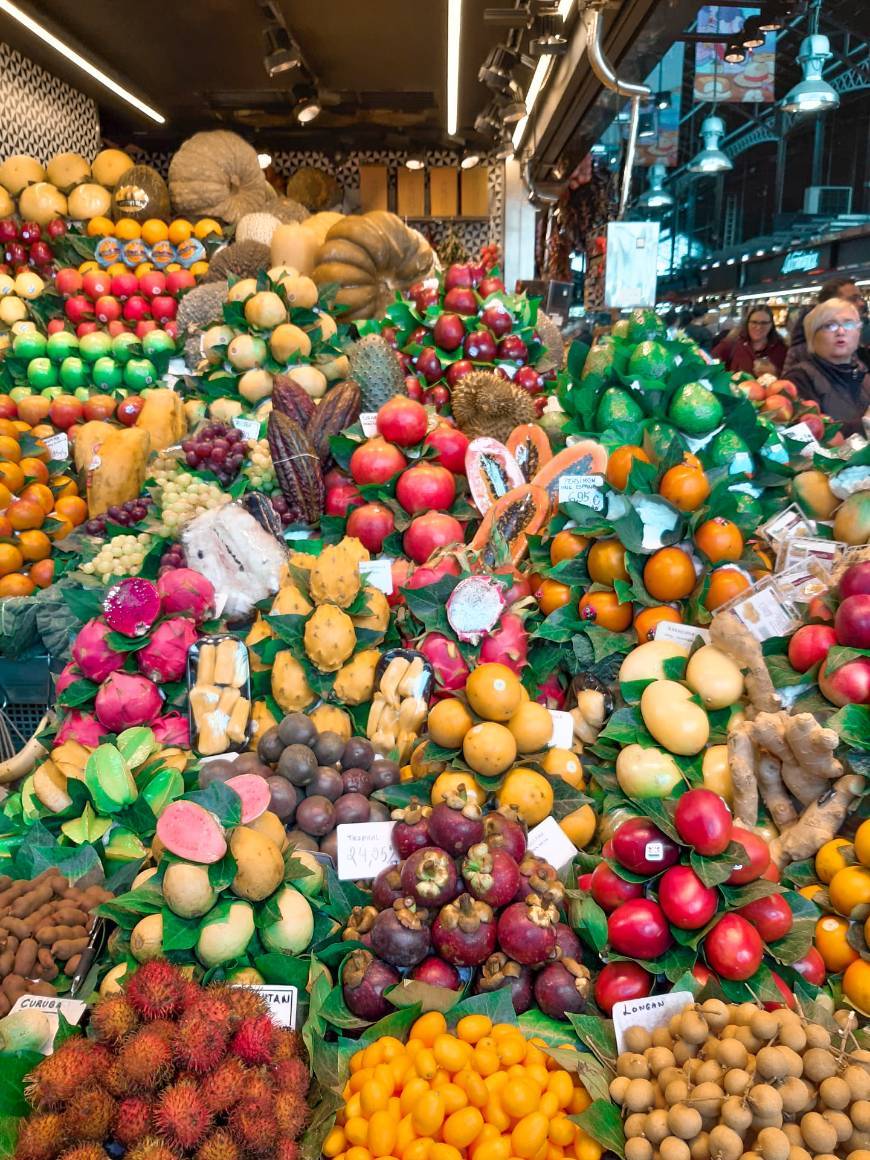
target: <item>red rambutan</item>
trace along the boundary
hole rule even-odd
[[[277,1062],[271,1069],[276,1083],[281,1090],[298,1093],[304,1095],[307,1091],[310,1084],[310,1076],[307,1064],[302,1059],[290,1059]]]
[[[300,1033],[286,1028],[277,1028],[273,1057],[276,1062],[287,1059],[299,1058],[305,1060],[307,1055],[303,1039]]]
[[[249,1064],[267,1064],[272,1062],[276,1028],[270,1017],[264,1014],[243,1019],[230,1042],[230,1051]]]
[[[228,1006],[232,1025],[237,1026],[242,1020],[265,1014],[269,1008],[259,993],[244,985],[225,985],[212,988]]]
[[[118,1106],[117,1116],[114,1132],[115,1138],[122,1144],[128,1147],[149,1134],[153,1129],[150,1103],[139,1097],[127,1097]]]
[[[75,1037],[65,1041],[54,1054],[47,1056],[29,1076],[25,1093],[28,1100],[33,1106],[44,1108],[57,1107],[69,1099],[89,1081],[94,1070],[94,1064],[102,1060],[102,1053],[96,1054],[94,1050],[98,1045],[81,1037]]]
[[[141,965],[131,977],[125,989],[127,999],[134,1009],[146,1020],[151,1020],[175,1015],[180,1011],[186,990],[186,981],[179,969],[164,959],[155,959]]]
[[[35,1114],[30,1120],[22,1121],[16,1149],[14,1155],[15,1160],[54,1160],[63,1149],[66,1139],[62,1116],[56,1113]]]
[[[115,1043],[134,1031],[139,1026],[139,1017],[123,994],[114,994],[101,999],[91,1011],[90,1022],[98,1040],[110,1043]]]
[[[299,1160],[300,1152],[299,1145],[293,1140],[282,1138],[278,1142],[275,1152],[275,1160]]]
[[[215,1023],[209,1017],[208,1005],[196,1005],[184,1014],[178,1024],[178,1031],[174,1044],[175,1059],[183,1066],[197,1073],[207,1073],[212,1071],[224,1058],[229,1037],[229,1026],[227,1021]]]
[[[117,1110],[116,1102],[103,1087],[89,1086],[77,1092],[68,1102],[63,1116],[65,1128],[70,1139],[99,1142],[110,1136]]]
[[[280,1093],[275,1097],[274,1104],[275,1114],[281,1134],[296,1139],[301,1135],[308,1123],[310,1115],[304,1093],[294,1093],[285,1091]]]
[[[122,1072],[134,1087],[146,1090],[153,1090],[167,1079],[171,1075],[172,1067],[171,1047],[160,1033],[153,1032],[149,1026],[136,1031],[122,1046],[118,1059]]]
[[[68,1149],[61,1154],[60,1160],[108,1160],[108,1155],[104,1148],[98,1144],[93,1142],[89,1142],[76,1145]]]
[[[246,1095],[246,1088],[249,1074],[247,1069],[238,1058],[228,1057],[218,1067],[203,1079],[200,1088],[200,1094],[207,1107],[214,1113],[226,1112]]]
[[[124,1071],[118,1059],[115,1059],[104,1072],[101,1077],[103,1085],[110,1094],[116,1098],[121,1098],[127,1095],[131,1089],[131,1081]]]
[[[243,1149],[258,1155],[266,1154],[273,1150],[278,1137],[278,1125],[271,1101],[258,1100],[241,1102],[230,1112],[229,1127],[234,1137]]]
[[[272,1100],[275,1093],[271,1077],[263,1067],[255,1069],[249,1069],[244,1095],[245,1100],[249,1101]]]
[[[241,1153],[239,1147],[228,1131],[223,1128],[219,1128],[206,1137],[196,1152],[196,1160],[239,1160]]]
[[[125,1153],[125,1160],[179,1160],[179,1153],[173,1150],[166,1142],[155,1136],[148,1136],[139,1141]]]
[[[178,1081],[161,1092],[155,1103],[154,1119],[160,1133],[170,1144],[184,1151],[194,1148],[202,1141],[212,1125],[212,1115],[199,1094],[197,1082],[188,1079]]]

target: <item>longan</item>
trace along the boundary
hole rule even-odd
[[[729,1039],[720,1042],[716,1057],[719,1064],[727,1070],[733,1068],[745,1068],[748,1061],[748,1052],[741,1042],[735,1039]]]
[[[851,1121],[855,1128],[859,1131],[865,1132],[870,1131],[870,1101],[863,1099],[859,1099],[852,1103],[849,1113]],[[853,1069],[847,1068],[844,1079],[848,1087],[848,1072]]]
[[[749,1023],[752,1034],[761,1040],[771,1040],[777,1035],[779,1028],[779,1024],[772,1012],[758,1009],[753,1015]]]
[[[714,997],[704,1001],[701,1005],[700,1010],[708,1025],[714,1031],[721,1031],[731,1020],[731,1006]]]
[[[670,1081],[664,1090],[664,1094],[667,1105],[672,1107],[684,1101],[688,1098],[689,1090],[688,1084],[684,1078],[681,1078]]]
[[[752,1112],[745,1102],[738,1096],[731,1096],[722,1103],[719,1115],[722,1124],[742,1135],[748,1130],[752,1122]]]
[[[685,1079],[683,1071],[674,1064],[663,1069],[656,1077],[660,1086],[664,1089],[673,1079]]]
[[[799,1125],[796,1123],[785,1123],[782,1129],[788,1138],[792,1147],[803,1148],[803,1138],[801,1134]]]
[[[735,1033],[734,1038],[744,1046],[749,1053],[757,1053],[764,1044],[763,1040],[757,1038],[752,1032],[750,1026],[744,1025],[738,1027]]]
[[[622,1104],[631,1112],[648,1112],[655,1106],[655,1089],[653,1085],[648,1079],[640,1078],[630,1079],[624,1095]]]
[[[664,1047],[672,1049],[674,1041],[668,1029],[663,1027],[659,1027],[654,1030],[651,1037],[652,1046],[659,1047]]]
[[[809,1112],[802,1117],[800,1123],[801,1133],[809,1150],[816,1156],[821,1153],[833,1153],[838,1141],[837,1133],[835,1127],[830,1123],[818,1112]]]
[[[817,1023],[809,1023],[805,1025],[804,1030],[807,1040],[807,1046],[811,1048],[825,1048],[830,1046],[831,1042],[831,1035],[827,1028]]]
[[[830,1110],[826,1110],[823,1114],[824,1119],[833,1126],[837,1135],[837,1140],[839,1144],[843,1144],[851,1137],[853,1130],[852,1122],[849,1116],[842,1111]]]
[[[858,1149],[849,1153],[846,1160],[870,1160],[870,1150],[864,1149]]]
[[[748,1101],[753,1114],[753,1121],[757,1127],[766,1126],[780,1126],[772,1124],[778,1117],[781,1121],[782,1109],[782,1100],[776,1088],[769,1084],[753,1084],[748,1094]]]
[[[653,1160],[653,1155],[654,1151],[653,1146],[649,1141],[641,1136],[636,1136],[626,1140],[624,1151],[625,1160]]]
[[[717,1117],[725,1097],[722,1087],[717,1083],[710,1081],[704,1081],[692,1089],[689,1102],[692,1107],[696,1108],[705,1120]]]
[[[685,1140],[692,1140],[702,1129],[702,1119],[700,1113],[694,1108],[682,1103],[678,1103],[670,1107],[668,1114],[668,1124],[671,1134]]]
[[[837,1061],[831,1052],[823,1048],[809,1048],[803,1054],[803,1074],[815,1083],[819,1083],[823,1080],[838,1075],[838,1068]]]
[[[655,1109],[646,1116],[645,1133],[647,1139],[657,1146],[669,1135],[667,1111],[664,1109]]]
[[[801,1145],[792,1145],[789,1154],[788,1160],[813,1160],[813,1158],[809,1152]],[[868,1160],[870,1160],[870,1156],[868,1156]]]
[[[763,1160],[787,1160],[791,1147],[788,1136],[779,1128],[769,1127],[761,1130],[758,1134],[755,1145],[756,1149],[760,1151]]]
[[[805,1112],[809,1109],[812,1102],[812,1095],[807,1086],[802,1080],[794,1076],[790,1076],[777,1088],[782,1101],[782,1107],[785,1114],[792,1115]]]
[[[652,1038],[650,1032],[644,1028],[639,1026],[627,1028],[623,1036],[623,1040],[626,1051],[642,1054],[652,1046]]]
[[[689,1144],[692,1160],[709,1160],[709,1133],[705,1131],[701,1131]]]
[[[723,1087],[726,1093],[730,1095],[740,1095],[746,1092],[752,1084],[752,1077],[748,1071],[742,1068],[734,1068],[726,1072],[723,1081]]]
[[[845,1080],[838,1076],[832,1076],[822,1080],[819,1089],[819,1095],[827,1108],[837,1111],[845,1109],[851,1101],[851,1093],[848,1085]]]
[[[675,1062],[673,1053],[670,1049],[662,1047],[649,1047],[644,1053],[650,1071],[653,1075],[658,1077],[667,1068],[671,1068],[675,1067]]]
[[[627,1076],[630,1079],[648,1079],[650,1072],[648,1061],[643,1055],[631,1052],[622,1052],[617,1059],[617,1076]]]
[[[669,1020],[667,1027],[668,1032],[673,1039],[676,1040],[681,1037],[682,1021],[683,1015],[679,1013],[672,1016]]]
[[[623,1128],[626,1138],[631,1138],[645,1135],[647,1115],[643,1113],[632,1113],[624,1121]]]
[[[845,1070],[842,1077],[849,1087],[853,1101],[870,1101],[870,1074],[862,1066],[855,1064],[850,1064]]]
[[[782,1023],[778,1035],[778,1040],[781,1045],[799,1053],[805,1050],[807,1042],[807,1038],[798,1016],[794,1016],[793,1020]]]
[[[669,1134],[661,1143],[658,1149],[662,1160],[691,1160],[691,1155],[689,1147],[685,1141]]]
[[[709,1037],[709,1028],[705,1019],[696,1011],[688,1010],[681,1017],[680,1036],[685,1042],[701,1046]]]
[[[683,1071],[687,1079],[692,1083],[697,1082],[697,1075],[700,1069],[704,1064],[705,1061],[696,1056],[687,1060],[683,1066]]]
[[[681,1039],[675,1043],[673,1050],[675,1061],[678,1065],[682,1066],[689,1059],[694,1058],[698,1055],[699,1049],[698,1045],[689,1043]]]
[[[841,1008],[833,1012],[833,1018],[840,1028],[844,1030],[854,1031],[858,1025],[858,1018],[855,1011]],[[830,996],[822,995],[815,1001],[820,1002],[826,999],[830,1000]]]
[[[718,1125],[710,1131],[709,1142],[709,1148],[711,1160],[739,1160],[744,1150],[742,1138],[732,1129],[724,1125]]]
[[[765,1046],[760,1049],[756,1056],[756,1073],[765,1079],[784,1079],[790,1076],[800,1077],[805,1069],[801,1057],[794,1051],[784,1046]]]
[[[733,1018],[735,1023],[739,1026],[749,1026],[753,1018],[757,1013],[759,1009],[757,1005],[753,1002],[748,1001],[740,1004],[733,1010]]]
[[[724,1069],[716,1059],[707,1059],[695,1070],[694,1081],[698,1084],[708,1083],[706,1082],[720,1083],[724,1074]]]

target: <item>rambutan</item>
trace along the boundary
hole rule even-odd
[[[281,1060],[273,1066],[271,1070],[278,1087],[283,1090],[304,1095],[307,1091],[310,1084],[310,1076],[307,1064],[301,1059]]]
[[[65,1128],[70,1139],[99,1142],[110,1136],[117,1110],[116,1102],[103,1087],[89,1086],[78,1091],[68,1102],[63,1116]]]
[[[172,1072],[172,1062],[171,1047],[160,1033],[153,1032],[150,1027],[145,1027],[136,1032],[123,1043],[118,1059],[122,1072],[134,1087],[145,1090],[153,1090],[168,1079]]]
[[[203,1139],[212,1125],[212,1115],[201,1098],[196,1081],[185,1079],[176,1082],[162,1091],[155,1102],[154,1119],[160,1133],[169,1143],[183,1151],[195,1148]]]
[[[300,1033],[286,1028],[277,1028],[273,1057],[276,1062],[287,1059],[299,1058],[305,1060],[307,1055],[303,1039]]]
[[[266,1003],[259,993],[244,985],[238,985],[234,986],[225,984],[213,989],[229,1007],[231,1021],[234,1027],[246,1019],[265,1014],[268,1008]]]
[[[128,1147],[149,1134],[153,1129],[150,1103],[139,1097],[129,1097],[119,1102],[116,1121],[113,1136],[122,1144]]]
[[[139,1018],[136,1012],[123,994],[114,994],[101,999],[91,1011],[90,1022],[98,1040],[114,1044],[134,1031],[139,1026]]]
[[[98,1144],[93,1142],[79,1144],[61,1153],[59,1160],[108,1160],[108,1155],[104,1148]]]
[[[122,1098],[130,1092],[132,1084],[130,1079],[122,1067],[120,1062],[116,1057],[101,1076],[103,1085],[110,1094],[116,1098]]]
[[[95,1055],[94,1050],[98,1045],[81,1037],[75,1037],[65,1041],[55,1053],[46,1057],[29,1076],[25,1093],[28,1100],[32,1105],[41,1108],[50,1108],[59,1106],[87,1084],[93,1074],[95,1060],[99,1064],[103,1054]]]
[[[230,1051],[249,1064],[267,1064],[272,1062],[276,1028],[269,1015],[264,1014],[243,1019],[230,1042]]]
[[[304,1092],[299,1094],[291,1092],[283,1091],[276,1096],[274,1102],[275,1115],[281,1134],[296,1139],[301,1135],[308,1123],[310,1115]]]
[[[125,1153],[125,1160],[180,1160],[179,1153],[173,1150],[166,1142],[155,1136],[146,1136]]]
[[[229,1038],[229,1025],[227,1019],[223,1023],[212,1022],[207,1004],[194,1006],[183,1015],[178,1024],[178,1031],[174,1044],[175,1059],[184,1067],[196,1073],[209,1073],[225,1058],[227,1042]]]
[[[241,1153],[239,1147],[228,1131],[224,1128],[219,1128],[207,1136],[196,1152],[196,1160],[240,1160]]]
[[[167,1043],[172,1043],[176,1037],[178,1027],[177,1023],[172,1020],[166,1018],[153,1020],[147,1024],[147,1029],[155,1035],[160,1035]]]
[[[125,988],[126,999],[144,1019],[151,1020],[176,1015],[181,1009],[186,992],[187,981],[176,967],[164,959],[153,959],[141,965],[131,977]]]
[[[229,1127],[234,1137],[243,1149],[258,1155],[266,1154],[273,1150],[278,1137],[278,1125],[271,1101],[250,1101],[246,1100],[235,1107],[230,1114]]]
[[[247,1069],[237,1057],[228,1057],[213,1071],[203,1078],[200,1088],[200,1094],[207,1107],[214,1113],[226,1112],[245,1096],[249,1073]]]
[[[229,1026],[230,1016],[230,1006],[223,996],[223,992],[213,988],[199,990],[199,997],[187,1005],[182,1016],[181,1022],[195,1015],[206,1018],[215,1025],[224,1025]]]
[[[282,1138],[278,1142],[275,1152],[275,1160],[299,1160],[300,1152],[299,1145],[293,1140]]]
[[[244,1098],[248,1101],[272,1100],[275,1093],[271,1078],[265,1068],[250,1069],[245,1087]]]
[[[63,1149],[67,1136],[64,1128],[62,1116],[56,1113],[36,1114],[28,1120],[22,1121],[16,1149],[14,1155],[15,1160],[54,1160]]]

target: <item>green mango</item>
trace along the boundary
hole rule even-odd
[[[717,396],[700,382],[690,382],[678,388],[672,395],[668,409],[668,419],[682,432],[693,437],[701,437],[713,431],[721,424],[723,416],[723,407]]]

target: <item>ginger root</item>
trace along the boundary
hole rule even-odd
[[[733,789],[732,804],[735,820],[746,826],[755,826],[758,816],[758,793],[759,787],[756,775],[756,753],[748,723],[745,720],[738,724],[732,724],[729,728],[727,739],[728,759]]]
[[[785,739],[789,747],[798,759],[800,765],[814,778],[838,779],[843,773],[843,766],[833,755],[840,742],[839,737],[835,730],[823,728],[810,713],[802,713],[785,719]]]
[[[779,709],[780,703],[765,663],[760,644],[732,611],[715,615],[710,627],[711,642],[740,667],[746,670],[745,683],[751,705],[757,712],[774,712]]]
[[[770,845],[772,860],[781,867],[787,863],[808,858],[814,855],[823,844],[831,839],[838,833],[851,805],[864,788],[865,778],[856,774],[845,774],[832,783],[818,799],[807,807],[799,819],[784,830]]]
[[[757,767],[757,778],[759,791],[766,807],[774,823],[780,831],[797,821],[798,816],[790,797],[783,784],[781,773],[781,764],[778,758],[771,754],[762,752],[759,756]]]

